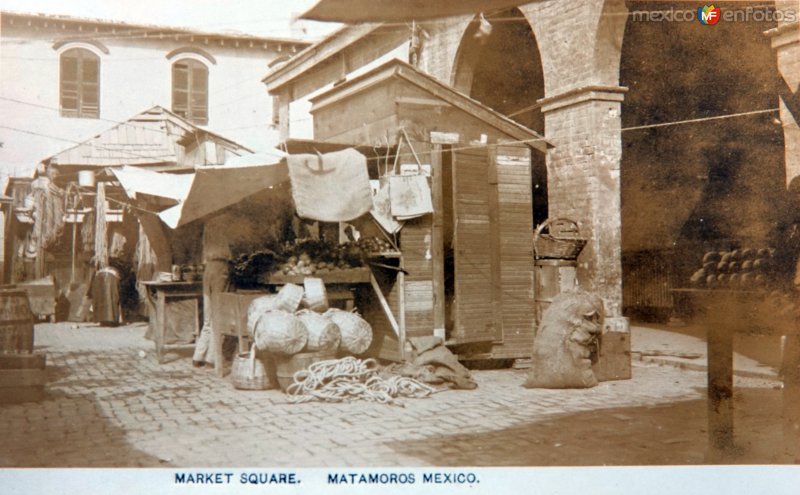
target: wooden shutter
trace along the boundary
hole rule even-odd
[[[172,75],[172,97],[173,101],[172,108],[173,112],[195,123],[202,124],[208,124],[208,70],[202,63],[192,60],[182,60],[173,64]]]
[[[99,118],[99,86],[100,64],[99,57],[86,49],[72,49],[62,53],[60,67],[60,97],[61,115],[67,117]]]
[[[172,67],[172,111],[181,117],[188,118],[189,80],[189,66],[184,62],[175,62]]]
[[[497,269],[493,262],[490,217],[490,186],[489,162],[486,148],[457,151],[453,153],[454,227],[454,280],[455,298],[453,302],[454,314],[454,327],[449,340],[458,343],[495,341],[498,329],[495,318],[495,299],[497,288],[493,282],[493,271]]]
[[[81,58],[81,86],[80,90],[81,98],[81,116],[86,117],[99,117],[99,58],[92,54]]]
[[[191,69],[190,113],[192,121],[205,125],[208,121],[208,71],[206,67],[199,63],[195,63]]]

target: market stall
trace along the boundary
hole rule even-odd
[[[544,152],[549,145],[541,136],[399,60],[393,60],[311,99],[316,141],[363,145],[379,143],[391,151],[378,162],[376,189],[387,196],[389,216],[379,227],[396,239],[402,271],[374,268],[377,301],[368,299],[362,310],[380,337],[374,352],[382,358],[398,354],[402,347],[392,334],[404,335],[404,339],[434,335],[444,338],[462,359],[516,359],[530,356],[535,324],[532,236],[519,234],[533,230],[531,190],[531,152]],[[353,222],[369,236],[374,232],[374,223],[369,220]],[[394,315],[399,332],[385,315]],[[388,311],[381,310],[384,300]]]

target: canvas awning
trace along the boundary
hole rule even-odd
[[[533,2],[522,0],[460,0],[456,1],[434,0],[321,0],[299,17],[303,19],[319,21],[352,23],[371,22],[409,22],[413,20],[421,20],[467,14],[475,14],[514,7]]]
[[[263,163],[255,165],[242,165],[235,163],[230,163],[223,166],[210,166],[197,169],[194,174],[179,175],[155,172],[129,167],[113,171],[130,198],[135,198],[137,194],[146,194],[174,200],[176,204],[158,213],[161,220],[173,229],[232,205],[252,195],[289,180],[286,162],[276,155],[271,158],[271,163]]]

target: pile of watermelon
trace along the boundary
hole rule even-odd
[[[745,290],[763,289],[769,287],[774,279],[776,267],[773,258],[775,251],[771,248],[746,248],[729,251],[709,251],[703,256],[702,267],[693,273],[690,279],[691,286],[697,288]]]

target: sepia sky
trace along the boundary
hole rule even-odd
[[[336,28],[338,24],[303,21],[293,22],[294,18],[312,6],[317,0],[173,0],[166,2],[158,0],[3,0],[1,9],[18,12],[54,14],[138,23],[184,27],[213,32],[236,31],[255,35],[285,37],[302,37],[308,39],[318,39]]]

